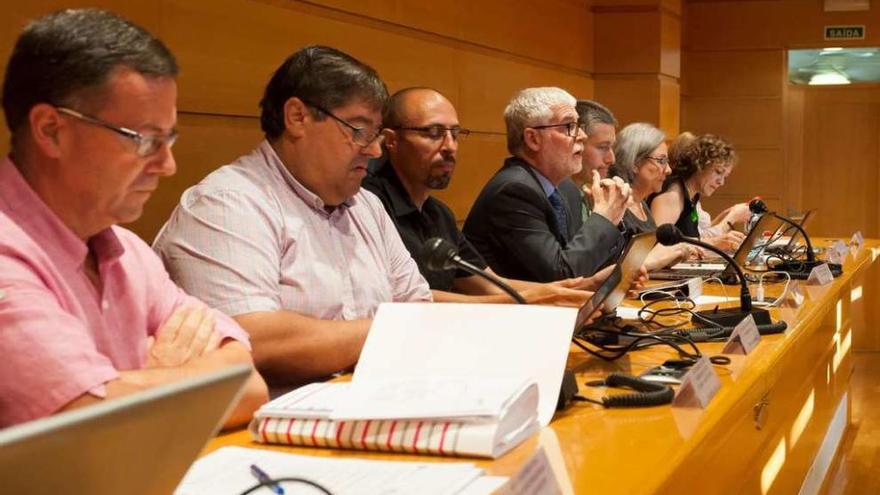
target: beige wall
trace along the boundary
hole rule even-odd
[[[180,172],[164,182],[151,201],[143,217],[131,227],[149,241],[173,209],[182,190],[215,168],[248,150],[260,140],[257,104],[268,76],[296,48],[316,42],[340,48],[376,67],[392,90],[411,85],[434,86],[447,94],[458,109],[462,123],[476,131],[461,148],[459,166],[451,188],[440,195],[463,219],[477,193],[506,155],[501,114],[512,93],[526,86],[558,85],[581,97],[593,97],[592,13],[584,0],[479,0],[450,0],[442,4],[427,2],[329,0],[308,2],[272,0],[126,0],[92,2],[131,18],[162,38],[175,53],[183,70],[179,79],[179,128],[181,137],[175,149]],[[0,62],[4,65],[15,38],[27,20],[61,7],[78,5],[82,2],[30,0],[5,9],[0,21]],[[5,128],[0,134],[4,153],[8,137]]]

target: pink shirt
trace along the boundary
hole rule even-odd
[[[104,383],[119,377],[119,371],[143,368],[146,361],[147,340],[180,305],[204,305],[173,285],[156,254],[132,232],[115,226],[107,229],[91,238],[89,243],[98,261],[103,293],[99,293],[84,272],[83,267],[89,248],[43,203],[7,157],[0,160],[0,427],[49,415],[84,393],[104,394]],[[248,345],[247,335],[235,322],[217,313],[216,331]]]
[[[363,189],[331,213],[327,212],[321,199],[298,182],[283,164],[269,143],[264,140],[256,149],[232,163],[217,170],[183,194],[180,203],[153,244],[175,281],[188,291],[231,316],[260,311],[291,310],[313,318],[349,320],[372,317],[381,302],[431,301],[430,290],[378,198]]]

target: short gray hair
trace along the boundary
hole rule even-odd
[[[507,134],[507,147],[509,152],[514,155],[521,151],[524,141],[524,130],[530,126],[545,124],[552,117],[554,108],[562,106],[568,106],[575,107],[576,99],[566,91],[557,87],[538,87],[524,89],[517,93],[506,107],[504,112]]]
[[[608,108],[595,101],[589,100],[578,100],[576,104],[576,109],[580,120],[586,130],[587,134],[592,134],[593,126],[597,124],[606,124],[617,128],[618,123],[613,114]]]
[[[649,123],[633,123],[622,129],[617,135],[617,140],[614,150],[616,160],[610,171],[612,176],[618,176],[627,182],[631,184],[637,171],[637,165],[651,154],[659,145],[665,141],[666,135],[660,130]]]

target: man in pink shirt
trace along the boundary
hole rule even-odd
[[[261,122],[266,138],[250,153],[217,170],[183,194],[179,205],[153,244],[177,284],[236,319],[251,335],[257,367],[270,383],[303,383],[355,365],[375,313],[381,302],[431,301],[431,292],[378,198],[360,187],[370,159],[381,155],[381,111],[389,93],[373,68],[330,47],[310,46],[295,52],[277,70],[267,85],[263,100]]]
[[[161,178],[176,172],[170,148],[176,137],[176,62],[168,49],[148,32],[108,12],[88,9],[60,11],[31,23],[18,39],[8,65],[3,87],[3,109],[12,138],[10,155],[0,160],[0,373],[0,426],[12,425],[239,363],[251,363],[248,337],[234,321],[189,296],[171,282],[160,261],[141,239],[114,224],[135,221]],[[225,424],[242,424],[266,398],[266,386],[258,374],[253,372],[245,393]]]

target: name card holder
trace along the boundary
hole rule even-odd
[[[864,242],[864,237],[861,231],[856,231],[853,235],[850,241],[850,251],[854,258],[862,247]]]
[[[728,340],[722,350],[722,354],[742,354],[747,355],[755,349],[760,342],[761,338],[754,320],[753,316],[749,315],[736,325]]]
[[[680,385],[672,402],[672,407],[698,408],[705,409],[717,393],[721,385],[720,379],[713,368],[707,357],[703,356],[698,360],[684,376]]]
[[[815,266],[812,270],[807,280],[807,285],[816,286],[824,286],[830,284],[833,280],[833,275],[827,263],[823,263],[823,264]]]
[[[848,246],[844,242],[840,240],[836,240],[829,251],[828,256],[828,262],[838,264],[843,264],[849,251]]]

